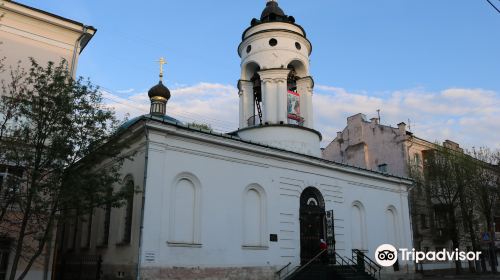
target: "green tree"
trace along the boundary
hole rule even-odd
[[[415,180],[418,193],[425,194],[418,197],[412,194],[412,203],[413,211],[412,215],[416,216],[424,209],[417,209],[417,205],[425,205],[427,209],[433,209],[435,213],[429,213],[431,217],[434,216],[434,223],[431,225],[434,231],[443,230],[443,238],[447,238],[453,242],[453,249],[459,248],[462,241],[472,245],[474,251],[480,251],[479,240],[480,232],[492,231],[496,203],[499,198],[500,191],[498,165],[498,153],[493,153],[487,148],[474,149],[470,152],[465,153],[461,151],[453,150],[436,145],[435,149],[427,152],[423,170],[416,166],[409,166],[411,177]],[[457,273],[461,271],[460,263],[456,262]],[[418,199],[426,199],[425,203],[415,201]],[[480,267],[478,262],[475,267]]]
[[[437,211],[436,219],[440,225],[452,242],[453,249],[460,248],[459,229],[460,222],[458,219],[456,209],[459,209],[461,188],[460,179],[457,175],[461,169],[460,160],[461,154],[462,153],[438,146],[435,150],[429,153],[424,168],[424,186],[428,194]],[[461,264],[458,260],[455,267],[458,274],[461,270]]]
[[[39,65],[35,60],[31,59],[31,67],[28,71],[18,70],[11,73],[12,80],[2,85],[0,123],[2,125],[0,137],[0,164],[18,171],[16,176],[10,176],[1,189],[2,195],[9,197],[9,205],[2,203],[3,212],[0,222],[0,234],[12,237],[14,241],[13,263],[10,272],[10,280],[14,280],[22,260],[25,265],[17,279],[23,279],[43,251],[48,241],[53,239],[53,233],[56,225],[64,222],[83,209],[90,209],[111,205],[119,207],[130,190],[113,192],[113,185],[121,180],[119,170],[125,159],[119,155],[126,144],[113,134],[118,124],[113,111],[103,106],[101,92],[88,81],[72,79],[65,61],[56,66],[51,62],[45,67]]]

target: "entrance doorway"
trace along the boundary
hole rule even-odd
[[[324,200],[319,190],[313,187],[307,187],[302,193],[300,199],[300,240],[301,264],[305,264],[320,252],[320,239],[326,240],[325,235],[325,209]]]

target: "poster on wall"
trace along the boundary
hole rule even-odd
[[[329,255],[334,255],[335,253],[335,246],[334,219],[334,215],[333,210],[328,210],[330,211],[326,211],[326,241],[328,245],[328,251]]]
[[[296,122],[289,122],[292,123],[299,124],[303,123],[303,118],[301,118],[300,113],[300,97],[299,93],[292,91],[288,90],[288,100],[287,104],[288,112],[288,119]]]

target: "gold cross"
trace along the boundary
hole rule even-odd
[[[160,65],[160,81],[164,80],[163,79],[163,65],[168,63],[167,62],[162,56],[159,61],[158,61]]]

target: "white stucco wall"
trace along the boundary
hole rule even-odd
[[[319,157],[321,156],[320,143],[320,138],[319,134],[310,130],[302,129],[297,127],[281,126],[266,126],[262,127],[257,127],[238,131],[238,136],[242,139],[286,150],[313,156]]]
[[[141,267],[245,267],[250,266],[279,267],[290,262],[298,266],[300,259],[299,197],[303,189],[312,186],[320,190],[325,200],[327,210],[334,209],[337,249],[340,254],[351,256],[352,243],[350,218],[351,208],[354,202],[362,203],[365,212],[367,249],[369,257],[381,243],[392,243],[411,248],[411,240],[406,181],[328,163],[303,157],[204,134],[167,127],[162,128],[152,125],[166,131],[150,131],[149,159],[147,174],[146,200]],[[175,226],[170,219],[173,180],[180,174],[189,174],[200,182],[199,244],[169,244],[169,227]],[[243,248],[243,214],[242,197],[246,187],[255,183],[263,188],[266,198],[266,245],[254,248]],[[385,213],[390,206],[397,211],[398,240],[388,240],[390,235],[387,231]],[[269,234],[278,234],[279,242],[269,242]]]

